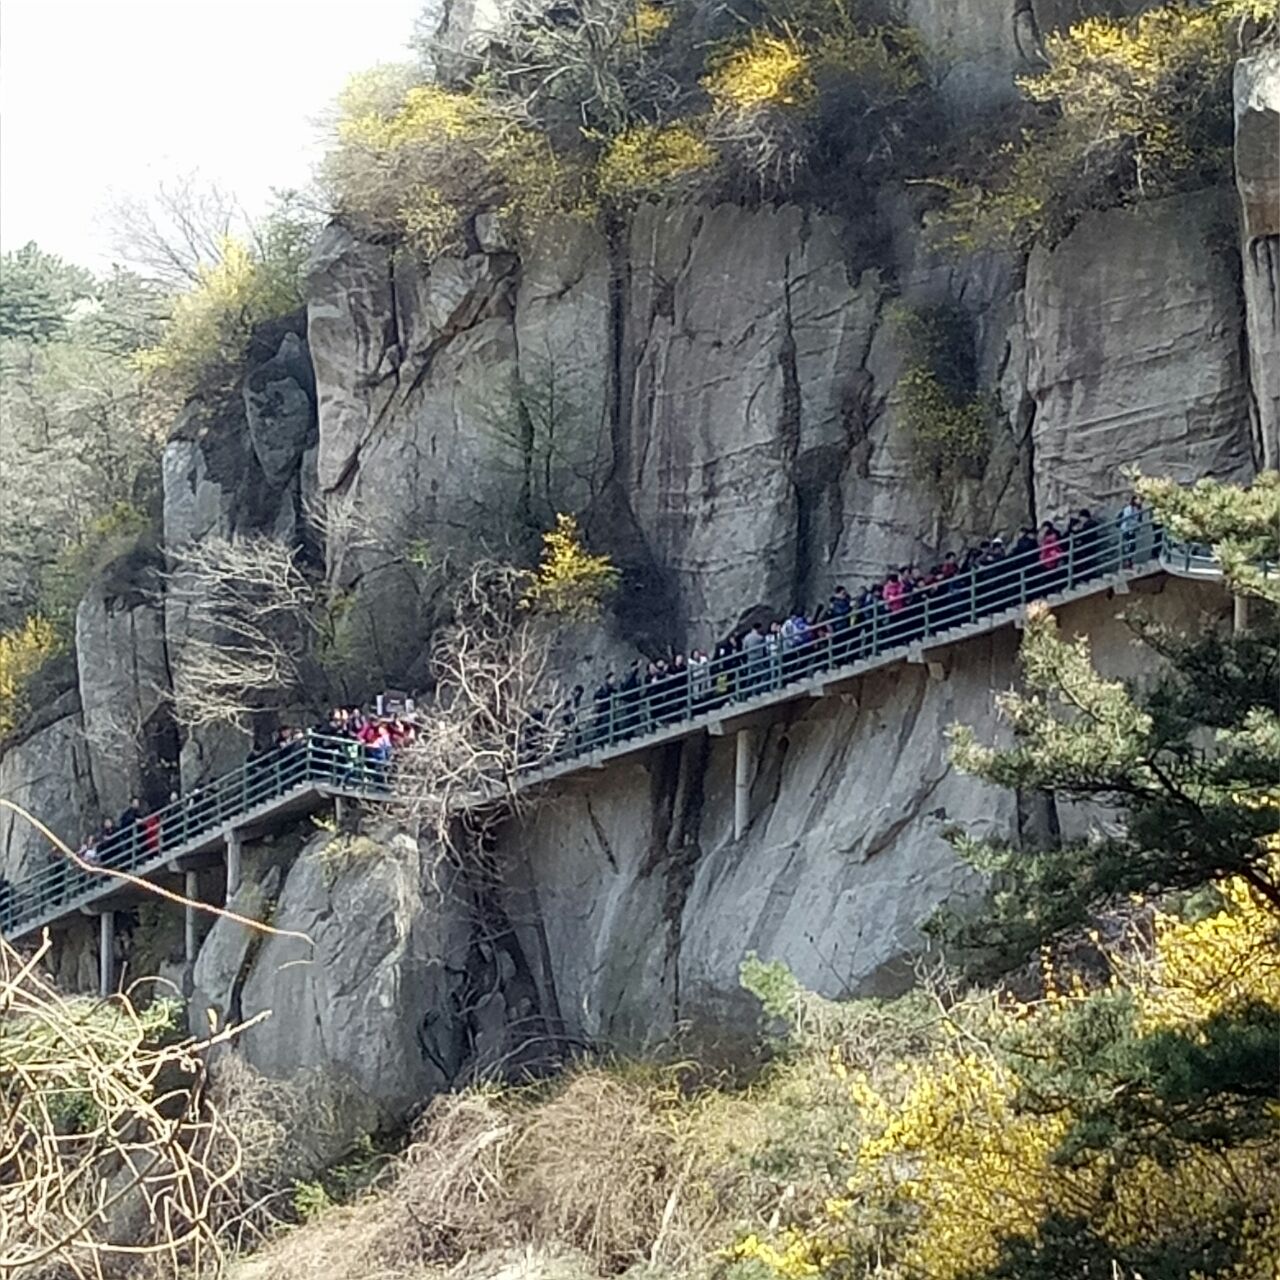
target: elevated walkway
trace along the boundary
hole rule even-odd
[[[1008,626],[1021,626],[1032,600],[1055,607],[1107,593],[1124,595],[1134,581],[1163,574],[1193,579],[1220,580],[1220,569],[1205,549],[1172,544],[1149,523],[1124,535],[1110,523],[1077,538],[1063,539],[1061,561],[1046,568],[1034,551],[956,577],[941,591],[924,593],[896,612],[877,608],[868,619],[848,620],[790,649],[760,647],[636,690],[619,690],[558,726],[530,726],[529,764],[521,772],[520,787],[541,786],[703,731],[714,736],[736,733],[740,758],[749,726],[790,701],[844,694],[863,675],[902,662],[924,663],[941,675],[943,651]],[[313,735],[307,742],[278,749],[231,772],[150,817],[100,850],[101,864],[86,870],[64,858],[14,884],[0,886],[0,929],[12,942],[85,914],[103,916],[103,989],[110,990],[111,912],[146,891],[137,881],[185,884],[184,896],[191,898],[199,868],[225,863],[228,898],[239,885],[240,849],[245,841],[283,828],[341,798],[385,803],[391,793],[385,769],[368,762],[357,744]],[[734,816],[739,837],[745,823],[745,793]],[[188,910],[187,952],[194,953],[194,923]]]

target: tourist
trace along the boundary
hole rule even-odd
[[[1138,528],[1144,517],[1143,500],[1139,494],[1133,493],[1117,518],[1121,536],[1122,568],[1133,568],[1136,551]]]
[[[1041,528],[1038,546],[1038,558],[1040,569],[1038,577],[1039,591],[1045,594],[1050,594],[1058,588],[1058,567],[1062,557],[1061,542],[1057,528],[1051,521],[1045,521]]]

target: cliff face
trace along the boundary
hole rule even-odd
[[[307,317],[260,336],[236,404],[191,407],[164,453],[164,543],[264,531],[304,539],[307,505],[343,496],[373,513],[387,535],[445,549],[518,536],[563,509],[583,511],[592,544],[624,567],[624,593],[602,637],[574,637],[573,653],[710,642],[758,602],[783,607],[1024,522],[1119,500],[1130,462],[1150,473],[1242,479],[1280,458],[1275,135],[1280,65],[1272,54],[1240,62],[1236,79],[1238,192],[1208,191],[1092,216],[1052,249],[951,260],[928,249],[911,192],[884,194],[842,217],[797,207],[645,207],[609,234],[566,220],[518,253],[494,219],[476,219],[473,252],[428,263],[330,227],[312,259]],[[253,883],[283,923],[309,931],[318,948],[304,957],[215,926],[194,975],[200,1001],[222,1013],[277,1010],[247,1045],[273,1071],[328,1062],[390,1107],[511,1052],[513,1026],[634,1046],[688,1021],[724,1025],[738,1017],[737,966],[747,949],[788,960],[804,983],[828,993],[890,989],[901,981],[922,920],[939,902],[971,888],[940,834],[950,824],[1004,834],[1045,816],[951,774],[942,757],[941,730],[958,718],[993,736],[992,693],[1013,681],[1016,635],[1007,632],[953,653],[944,680],[907,665],[864,680],[854,702],[796,707],[756,737],[750,830],[732,839],[732,742],[707,738],[652,751],[561,790],[498,841],[503,883],[455,911],[474,886],[429,887],[411,850],[391,862],[325,860],[326,835],[296,857],[267,857]],[[83,602],[77,622],[78,684],[0,756],[0,794],[27,805],[72,842],[178,750],[164,708],[170,654],[191,624],[147,564],[105,578]],[[996,407],[989,459],[979,473],[941,486],[919,475],[897,385],[907,360],[898,309],[957,307],[970,340],[979,388]],[[1047,28],[1076,16],[1071,4],[1030,4],[1013,15],[974,0],[959,10],[915,0],[908,7],[941,59],[951,32],[964,31],[945,72],[956,100],[995,107]],[[422,624],[400,570],[335,535],[325,569],[378,614],[384,669],[411,673],[423,650]],[[1066,611],[1113,671],[1133,661],[1114,601]],[[180,744],[185,782],[237,763],[246,745],[234,735],[202,730]],[[0,875],[27,875],[47,856],[38,835],[0,811]],[[1149,603],[1172,622],[1223,606],[1209,589],[1172,586]]]

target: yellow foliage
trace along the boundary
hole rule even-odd
[[[639,43],[643,45],[650,43],[670,27],[672,19],[672,14],[669,8],[652,3],[647,0],[642,0],[635,8],[631,23],[631,29]]]
[[[617,585],[619,574],[608,555],[593,555],[584,548],[576,520],[571,516],[558,513],[555,527],[543,535],[544,548],[542,560],[536,576],[526,593],[523,602],[527,608],[539,608],[574,620],[595,617],[605,596]]]
[[[160,344],[138,351],[134,360],[143,374],[161,380],[179,394],[188,393],[206,376],[239,359],[254,324],[295,309],[301,302],[296,271],[300,242],[295,240],[278,261],[268,262],[245,241],[229,236],[223,239],[217,261],[201,267],[196,285],[177,298]]]
[[[814,91],[808,58],[797,40],[787,35],[778,35],[756,30],[746,43],[726,52],[701,83],[718,107],[748,109],[764,106],[800,106],[810,102]]]
[[[1244,17],[1275,24],[1275,0],[1210,0],[1202,4],[1174,2],[1129,18],[1093,17],[1045,38],[1047,70],[1018,79],[1027,98],[1054,108],[1047,123],[992,153],[990,184],[951,183],[955,198],[938,222],[944,239],[965,250],[997,242],[1025,243],[1036,235],[1061,236],[1082,212],[1153,197],[1219,180],[1230,166],[1231,72],[1238,48],[1232,33]]]
[[[854,1073],[846,1082],[847,1097],[864,1137],[847,1163],[846,1192],[786,1224],[772,1239],[746,1234],[725,1256],[755,1260],[783,1279],[818,1275],[857,1234],[857,1220],[897,1221],[902,1227],[884,1275],[948,1280],[980,1274],[1001,1262],[1001,1241],[1012,1236],[1035,1240],[1046,1218],[1083,1219],[1117,1251],[1141,1249],[1153,1239],[1176,1235],[1179,1223],[1221,1224],[1234,1235],[1237,1212],[1247,1210],[1246,1223],[1235,1241],[1239,1261],[1226,1274],[1240,1279],[1271,1275],[1280,1228],[1273,1140],[1240,1139],[1235,1146],[1182,1145],[1176,1159],[1115,1162],[1104,1149],[1067,1162],[1056,1157],[1077,1118],[1069,1107],[1043,1112],[1024,1106],[1025,1083],[1008,1058],[992,1049],[1005,1026],[1052,1031],[1092,997],[1077,982],[1042,1003],[987,1006],[977,1030],[960,1026],[927,1054],[901,1061],[888,1071]],[[1259,1005],[1280,1011],[1280,919],[1243,880],[1227,882],[1220,910],[1194,922],[1158,915],[1152,953],[1146,961],[1114,961],[1137,1006],[1139,1036],[1193,1026],[1217,1014]]]
[[[597,164],[597,183],[602,194],[614,201],[648,194],[669,196],[680,180],[712,167],[716,154],[702,137],[684,123],[666,126],[641,125],[628,129],[610,142]]]
[[[39,615],[29,615],[21,625],[0,633],[0,736],[11,732],[27,709],[25,703],[25,688],[30,679],[61,647],[61,637],[53,623]]]
[[[581,203],[582,175],[574,165],[557,156],[546,137],[504,112],[480,91],[460,91],[409,82],[405,68],[384,67],[354,78],[340,98],[335,147],[326,160],[326,172],[344,211],[366,222],[372,229],[400,233],[428,257],[462,247],[468,218],[488,208],[504,216],[517,232],[531,227],[553,212],[576,212]]]
[[[1155,919],[1154,967],[1158,982],[1131,981],[1140,1009],[1140,1026],[1143,1031],[1191,1026],[1219,1014],[1232,1012],[1252,1003],[1280,1009],[1280,920],[1261,896],[1244,881],[1236,877],[1222,887],[1223,908],[1191,924],[1160,912]]]

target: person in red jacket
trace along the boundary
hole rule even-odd
[[[1052,522],[1047,521],[1042,525],[1039,540],[1040,590],[1047,595],[1057,589],[1059,581],[1059,565],[1063,555],[1060,535]]]

